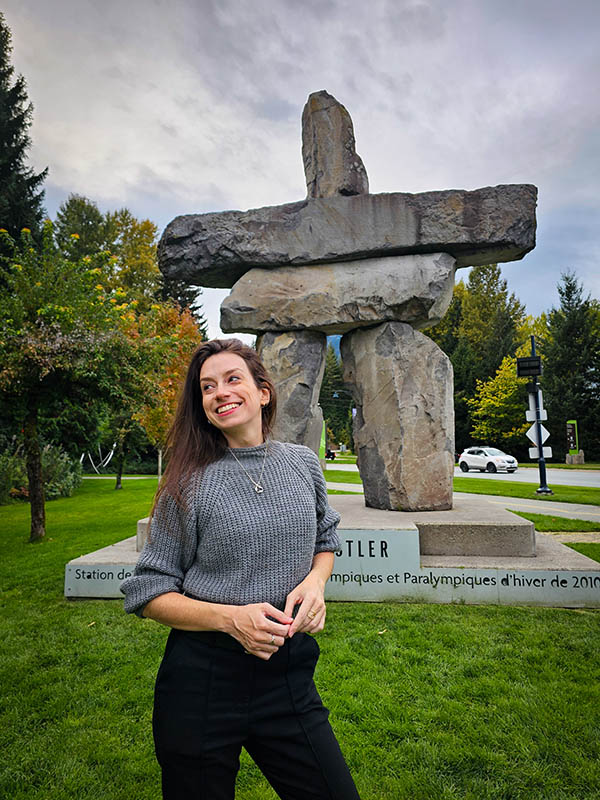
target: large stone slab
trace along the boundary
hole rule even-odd
[[[276,424],[273,433],[274,439],[306,445],[318,454],[323,426],[323,415],[318,403],[319,393],[325,367],[326,345],[326,338],[324,334],[312,331],[290,331],[282,334],[266,333],[257,339],[256,349],[276,386],[278,407]]]
[[[443,510],[452,508],[452,483],[454,464],[453,373],[449,359],[431,339],[405,323],[391,322],[376,327],[347,334],[340,340],[345,382],[353,385],[358,408],[354,423],[354,437],[359,469],[364,487],[366,505],[380,509],[411,511]]]
[[[420,329],[435,324],[443,317],[451,302],[454,282],[454,259],[445,253],[427,255],[411,255],[332,264],[297,267],[284,267],[272,271],[256,268],[246,273],[235,285],[231,293],[222,303],[220,327],[225,332],[241,332],[284,331],[292,329],[313,329],[329,334],[342,334],[356,328],[374,325],[384,321],[402,321]]]
[[[363,162],[356,152],[353,126],[351,118],[345,107],[326,91],[319,91],[310,95],[303,111],[302,120],[302,151],[307,187],[307,197],[326,197],[338,195],[348,196],[368,193],[368,178]]]
[[[525,184],[482,188],[474,191],[452,190],[411,194],[406,193],[372,194],[309,199],[296,203],[247,211],[233,211],[176,217],[165,229],[158,248],[159,266],[166,277],[208,287],[230,287],[253,266],[271,269],[289,265],[303,265],[400,255],[445,252],[455,257],[457,267],[518,260],[535,246],[535,214],[537,191],[535,186]]]

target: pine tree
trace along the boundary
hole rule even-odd
[[[539,344],[544,360],[544,372],[541,379],[544,401],[548,414],[548,421],[544,423],[551,433],[551,438],[548,444],[552,445],[556,459],[563,459],[568,450],[566,440],[566,420],[577,419],[580,446],[585,452],[586,460],[600,460],[600,306],[597,301],[583,296],[583,288],[572,271],[562,274],[562,283],[557,286],[560,299],[560,308],[553,308],[548,312],[546,333]]]
[[[43,202],[44,192],[41,188],[47,174],[47,169],[37,174],[26,163],[27,152],[32,142],[28,133],[32,120],[32,105],[27,102],[26,82],[21,75],[13,82],[14,67],[9,63],[12,50],[10,30],[6,24],[4,16],[0,12],[0,228],[4,229],[14,238],[18,238],[22,229],[27,227],[37,237],[44,214]]]
[[[54,229],[56,242],[65,257],[71,260],[76,260],[86,257],[92,257],[104,250],[108,249],[107,234],[107,224],[104,216],[95,203],[85,197],[75,194],[70,194],[68,198],[60,207],[57,213]]]
[[[333,346],[329,344],[327,349],[325,369],[320,391],[319,401],[327,427],[333,435],[335,442],[341,442],[347,445],[351,444],[351,425],[352,421],[351,412],[353,402],[350,394],[344,385],[341,364]]]
[[[458,337],[467,341],[477,358],[476,379],[486,380],[494,375],[506,355],[513,356],[520,342],[518,332],[525,316],[525,309],[513,293],[509,295],[506,281],[501,278],[500,268],[495,264],[489,266],[473,268],[469,276],[466,292],[463,299],[461,319],[458,331]]]
[[[478,381],[485,382],[494,377],[505,356],[514,356],[521,339],[520,331],[524,318],[524,308],[514,294],[509,294],[506,281],[501,278],[500,268],[496,264],[472,268],[466,285],[460,280],[454,287],[453,298],[447,313],[441,321],[426,332],[450,358],[454,372],[455,440],[459,450],[471,444],[473,423],[470,401],[474,398]]]

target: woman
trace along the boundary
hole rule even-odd
[[[206,341],[194,353],[169,439],[169,463],[155,501],[149,538],[132,576],[122,584],[126,609],[172,627],[156,681],[153,729],[165,800],[232,800],[241,747],[245,747],[281,798],[288,800],[351,800],[359,798],[312,679],[320,648],[311,635],[323,629],[325,621],[324,589],[339,544],[336,529],[340,516],[328,506],[325,483],[317,457],[306,447],[267,440],[276,412],[275,389],[255,351],[235,339]]]

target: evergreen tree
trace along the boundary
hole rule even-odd
[[[466,285],[460,280],[454,287],[453,298],[447,313],[441,321],[426,332],[450,358],[454,371],[455,439],[457,451],[472,443],[473,433],[472,407],[468,402],[475,397],[477,381],[485,382],[495,375],[505,356],[514,356],[521,339],[520,331],[524,318],[524,308],[514,294],[509,294],[506,281],[501,278],[500,268],[496,264],[472,268]]]
[[[561,305],[548,311],[546,334],[539,343],[544,360],[544,372],[541,379],[544,401],[548,414],[548,421],[544,423],[551,433],[549,444],[553,447],[555,457],[562,460],[568,451],[566,440],[566,420],[577,419],[580,447],[584,450],[587,460],[600,460],[600,306],[597,301],[583,296],[583,289],[573,272],[567,272],[562,275],[562,283],[557,286]]]
[[[501,278],[500,268],[496,264],[474,268],[470,273],[462,305],[462,312],[458,332],[458,340],[466,340],[470,346],[472,353],[476,355],[476,379],[486,380],[494,375],[506,355],[513,356],[520,342],[518,333],[525,316],[524,306],[520,303],[514,294],[509,295],[506,281]]]
[[[206,324],[200,300],[201,287],[187,285],[182,281],[166,279],[159,271],[157,261],[157,227],[151,220],[137,220],[127,208],[103,214],[95,203],[87,198],[72,193],[66,202],[62,204],[57,214],[55,229],[56,241],[65,257],[74,260],[88,256],[93,259],[103,258],[102,251],[107,251],[113,256],[110,275],[106,277],[107,286],[111,288],[119,287],[125,290],[129,301],[136,300],[141,310],[147,310],[152,303],[171,301],[182,311],[189,308],[201,333],[207,335]]]
[[[344,386],[342,368],[333,345],[329,344],[327,349],[324,375],[320,390],[319,401],[327,427],[331,432],[336,443],[341,442],[347,445],[351,444],[351,411],[353,402],[349,392]]]
[[[27,102],[26,84],[22,75],[13,82],[14,67],[9,63],[12,50],[10,30],[6,24],[4,16],[0,12],[0,227],[17,239],[22,229],[28,227],[36,237],[39,232],[44,213],[43,203],[44,193],[41,187],[47,174],[47,169],[37,174],[25,162],[31,142],[28,132],[32,121],[32,105]]]
[[[95,203],[82,196],[75,194],[70,194],[67,200],[60,207],[57,213],[54,228],[56,242],[63,255],[70,260],[76,260],[86,257],[92,257],[104,250],[108,249],[107,223],[104,216]]]

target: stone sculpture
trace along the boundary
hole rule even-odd
[[[222,305],[221,327],[224,331],[257,333],[257,349],[273,374],[283,406],[281,437],[318,448],[322,419],[317,402],[324,366],[326,334],[343,333],[341,348],[345,379],[353,391],[357,406],[354,433],[367,506],[399,510],[441,510],[451,508],[454,455],[452,366],[441,350],[419,330],[440,321],[451,301],[455,268],[520,259],[535,246],[537,188],[531,185],[495,186],[472,191],[454,190],[420,193],[369,194],[366,169],[356,153],[352,120],[344,107],[325,91],[310,94],[302,116],[303,149],[308,196],[304,201],[259,209],[177,217],[166,228],[159,244],[159,265],[165,276],[208,287],[234,287]]]

